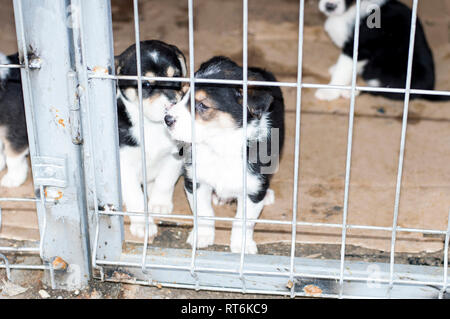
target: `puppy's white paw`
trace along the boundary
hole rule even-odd
[[[214,238],[215,236],[214,231],[214,227],[199,227],[198,229],[197,248],[205,248],[209,246],[214,244]],[[195,236],[193,231],[191,231],[186,242],[191,245],[192,248],[194,246],[194,242]]]
[[[212,201],[215,206],[221,206],[225,204],[225,202],[218,197],[214,192],[212,195]]]
[[[341,92],[341,96],[347,99],[350,99],[351,97],[351,90],[344,90]],[[360,93],[360,91],[356,90],[355,93],[355,97],[359,95]]]
[[[256,243],[253,239],[247,238],[246,241],[245,253],[248,254],[257,254],[258,251]],[[237,239],[235,240],[231,240],[230,249],[232,253],[241,253],[242,249],[242,241],[241,239]]]
[[[26,172],[25,174],[22,173],[16,174],[13,172],[9,172],[8,170],[8,173],[2,178],[1,182],[1,186],[10,188],[15,187],[17,187],[21,185],[26,181],[27,176]]]
[[[140,238],[144,238],[145,236],[145,223],[141,222],[131,222],[130,227],[130,231],[133,236]],[[149,228],[148,237],[152,237],[156,235],[157,233],[157,226],[153,223],[155,222],[150,221],[149,224]]]
[[[225,205],[230,204],[232,203],[232,199],[225,199],[218,197],[214,192],[212,195],[212,201],[215,206],[221,206]]]
[[[333,75],[334,72],[336,68],[336,65],[335,64],[331,66],[328,70],[329,75]]]
[[[157,203],[149,202],[148,209],[150,213],[157,214],[171,214],[173,210],[173,204],[170,200],[170,202],[164,203]]]
[[[4,156],[5,155],[0,154],[0,172],[4,170],[6,167],[6,160]]]
[[[275,201],[275,195],[273,190],[268,188],[265,196],[263,200],[264,201],[264,205],[272,205]]]
[[[315,97],[320,100],[324,100],[329,101],[337,99],[341,96],[341,90],[335,89],[318,89],[315,93]]]

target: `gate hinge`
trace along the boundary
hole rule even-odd
[[[64,158],[59,158],[40,156],[32,156],[31,159],[33,169],[33,173],[34,183],[36,187],[41,186],[48,186],[61,187],[63,188],[67,186],[67,182],[66,161]]]
[[[80,108],[78,86],[77,73],[74,71],[68,71],[68,84],[69,104],[70,102],[69,109],[69,119],[71,130],[71,134],[72,144],[79,145],[83,143],[83,137],[82,139],[81,129]]]

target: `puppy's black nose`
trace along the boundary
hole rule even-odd
[[[331,3],[330,4],[329,2],[325,4],[325,8],[328,12],[332,12],[333,11],[337,8],[337,4]]]
[[[174,117],[170,115],[166,115],[164,118],[164,120],[167,126],[170,127],[176,122],[175,118]]]

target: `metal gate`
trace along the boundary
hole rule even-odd
[[[415,90],[411,89],[411,73],[418,0],[414,0],[407,77],[404,90],[356,86],[360,0],[357,3],[352,85],[347,87],[304,83],[302,79],[304,0],[300,0],[297,82],[256,82],[247,79],[247,52],[248,0],[243,0],[243,64],[244,76],[242,80],[207,80],[212,83],[242,85],[246,104],[248,84],[297,88],[295,145],[294,186],[291,221],[269,220],[248,220],[244,206],[243,233],[248,222],[290,225],[292,230],[290,256],[249,255],[199,250],[194,246],[191,250],[155,248],[150,246],[146,237],[142,246],[132,251],[124,250],[123,218],[143,212],[123,212],[121,202],[115,86],[116,79],[138,80],[140,92],[143,80],[188,82],[193,89],[200,80],[194,78],[194,29],[193,0],[188,0],[189,30],[189,78],[144,77],[140,72],[139,25],[138,0],[133,0],[138,73],[134,76],[115,76],[110,2],[106,0],[14,0],[14,7],[21,65],[0,67],[21,67],[36,199],[1,199],[36,201],[41,235],[39,247],[25,248],[31,252],[39,252],[43,262],[43,266],[32,266],[48,271],[54,287],[69,289],[85,287],[90,278],[157,286],[251,293],[285,295],[293,297],[311,295],[302,288],[311,284],[320,288],[320,296],[345,298],[358,297],[445,297],[448,283],[448,248],[450,233],[450,224],[445,230],[404,228],[397,226],[410,93],[450,95],[450,92]],[[365,225],[349,225],[347,221],[355,99],[356,90],[363,91],[379,91],[405,94],[397,183],[392,227],[380,227]],[[302,88],[334,88],[351,90],[343,215],[341,224],[308,223],[297,221],[298,181],[300,144],[301,100]],[[445,236],[444,267],[432,267],[395,264],[395,241],[398,232],[412,232]],[[367,229],[391,232],[390,264],[345,261],[347,229]],[[342,229],[340,260],[320,260],[295,257],[296,229],[300,226]],[[149,216],[193,220],[195,236],[200,216],[170,215],[148,213],[146,202],[144,214],[147,221]],[[51,108],[57,108],[62,119],[61,128],[48,126],[54,116]],[[8,270],[27,266],[9,264],[7,258],[0,254],[1,267]],[[21,252],[10,247],[0,247],[0,252]],[[234,221],[234,218],[207,217],[216,220]],[[142,95],[140,101],[140,120],[143,125]],[[59,256],[68,267],[58,267]],[[195,146],[191,160],[195,168]],[[196,207],[196,190],[194,186],[194,207]],[[145,151],[143,146],[141,155],[145,160]],[[196,181],[194,168],[193,186]],[[247,155],[243,151],[244,163]]]

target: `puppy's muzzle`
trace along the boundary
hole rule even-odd
[[[337,4],[328,2],[325,4],[325,8],[327,12],[332,12],[337,8]]]
[[[169,115],[166,115],[164,118],[164,120],[167,126],[170,127],[174,125],[176,121],[176,120],[173,116]]]

